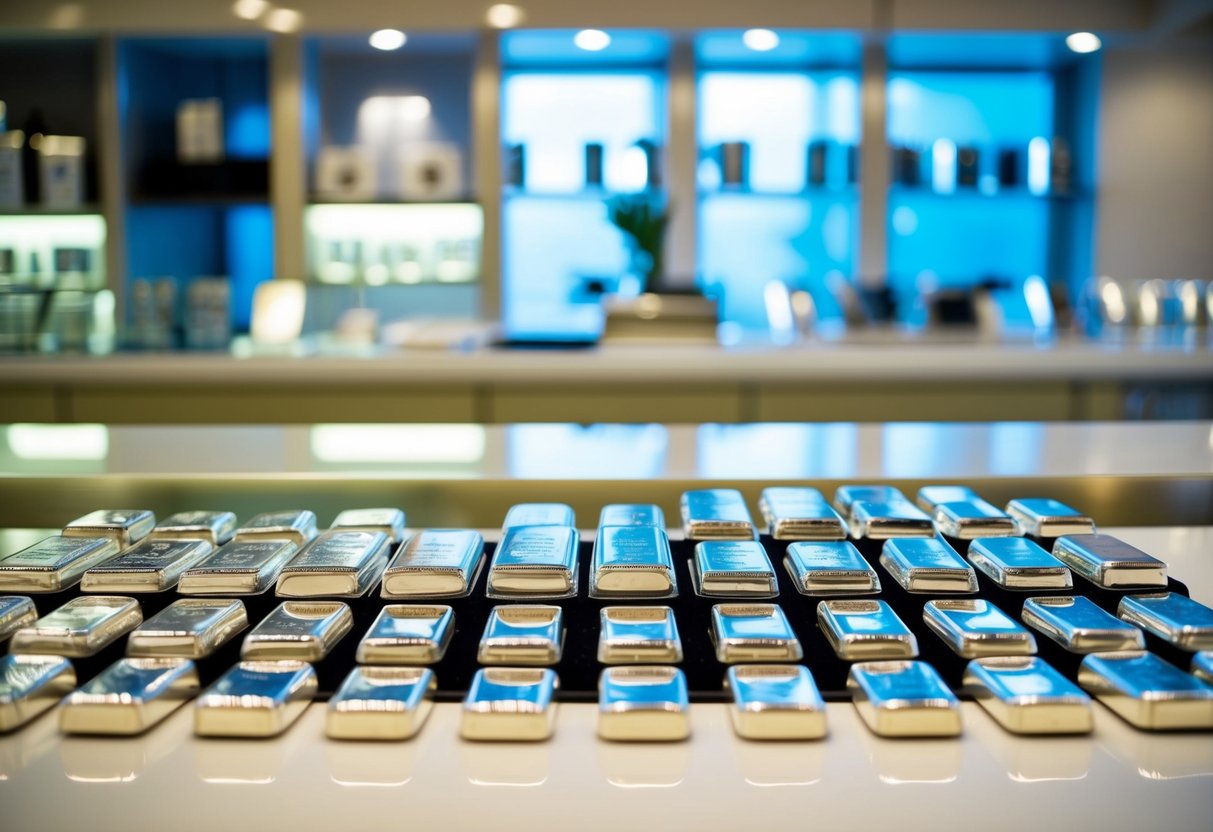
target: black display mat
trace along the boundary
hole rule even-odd
[[[605,666],[597,662],[600,611],[603,606],[664,604],[673,608],[685,656],[679,665],[687,675],[692,702],[727,701],[722,685],[727,667],[716,660],[709,632],[711,607],[716,603],[745,599],[704,598],[695,594],[689,566],[694,541],[671,541],[680,596],[661,600],[597,600],[587,597],[592,542],[581,542],[578,595],[574,598],[534,601],[563,607],[566,632],[562,661],[554,668],[560,680],[559,701],[596,701],[598,678]],[[1034,595],[1083,594],[1114,615],[1121,596],[1158,590],[1105,591],[1075,574],[1072,591],[1005,591],[978,571],[979,595],[910,594],[900,587],[878,563],[882,541],[852,541],[881,577],[882,593],[855,597],[884,599],[917,637],[921,659],[931,664],[960,696],[965,659],[956,655],[923,621],[922,610],[927,601],[942,597],[982,597],[1018,620],[1025,599]],[[806,664],[826,700],[849,700],[845,683],[851,662],[837,658],[817,624],[816,607],[821,599],[799,594],[783,564],[787,542],[761,537],[779,580],[779,596],[769,602],[780,604],[801,642]],[[443,660],[433,666],[438,682],[439,701],[460,701],[476,672],[478,643],[492,607],[506,602],[485,598],[488,564],[496,544],[486,544],[486,564],[468,598],[437,600],[454,608],[454,634]],[[380,599],[378,585],[366,597],[346,600],[354,615],[354,627],[323,661],[316,664],[321,700],[330,697],[355,665],[356,646],[385,604],[403,602]],[[197,664],[202,685],[209,685],[238,660],[243,633]],[[1069,652],[1035,632],[1039,656],[1073,681],[1083,656]],[[82,684],[125,654],[125,637],[90,658],[72,660]],[[1193,656],[1146,633],[1147,648],[1186,671]],[[243,598],[252,626],[264,618],[281,600],[271,593]],[[181,596],[174,592],[136,595],[147,619]],[[62,592],[31,596],[42,615],[81,594],[78,587]],[[1171,578],[1167,589],[1188,596],[1187,587]],[[951,545],[964,555],[969,543],[950,539]],[[1041,545],[1051,550],[1052,540],[1040,540]]]

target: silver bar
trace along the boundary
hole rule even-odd
[[[873,733],[883,737],[936,736],[955,736],[961,733],[960,703],[935,670],[929,664],[919,661],[859,662],[850,668],[848,687],[860,715]]]
[[[1135,625],[1184,650],[1190,651],[1213,650],[1213,609],[1178,593],[1167,592],[1123,596],[1118,607],[1118,618]]]
[[[733,704],[730,713],[735,732],[745,739],[768,740],[817,739],[825,736],[827,729],[825,704],[809,670],[801,665],[735,665],[728,669],[725,681],[726,689],[732,694]]]
[[[367,508],[365,509],[347,509],[338,514],[331,525],[329,530],[375,532],[382,532],[393,545],[404,540],[406,521],[406,516],[403,510],[396,508]]]
[[[508,510],[502,528],[503,534],[511,528],[530,526],[565,526],[572,527],[576,526],[574,511],[570,506],[558,503],[524,503],[514,505]]]
[[[267,591],[273,584],[282,568],[297,551],[297,545],[290,539],[241,540],[237,537],[183,573],[178,583],[177,592],[183,595],[255,595]]]
[[[788,546],[784,564],[800,593],[811,596],[856,595],[878,594],[881,590],[879,577],[853,544],[846,541],[830,541],[826,542],[796,542]]]
[[[141,542],[114,558],[87,571],[81,580],[81,590],[88,592],[162,592],[174,588],[184,572],[213,552],[212,544],[204,540],[159,540],[149,539]]]
[[[549,668],[481,668],[475,675],[463,703],[460,733],[465,740],[510,740],[539,741],[550,737],[554,728],[556,709],[554,693],[559,684],[556,674]]]
[[[59,713],[60,730],[66,733],[121,735],[132,735],[144,732],[162,721],[196,695],[199,689],[198,675],[192,660],[183,658],[123,658],[81,687],[64,698]]]
[[[607,606],[600,610],[600,633],[597,656],[601,664],[651,663],[677,663],[683,660],[683,651],[673,611],[669,606]]]
[[[136,627],[143,620],[139,604],[135,599],[126,596],[78,596],[13,634],[10,644],[10,652],[16,654],[50,654],[73,658],[91,656]]]
[[[923,617],[926,624],[959,656],[970,659],[993,656],[1012,656],[1031,655],[1036,652],[1035,639],[1024,627],[996,606],[983,599],[948,599],[927,601],[923,610]]]
[[[845,485],[837,488],[834,495],[833,506],[844,519],[849,519],[852,512],[852,506],[858,502],[893,503],[908,502],[904,494],[897,488],[887,485]]]
[[[742,596],[760,598],[770,598],[778,595],[778,587],[775,572],[763,546],[757,541],[716,541],[701,541],[696,545],[692,561],[692,575],[698,594],[709,597],[731,597]]]
[[[933,485],[921,487],[917,493],[915,502],[924,512],[933,513],[937,506],[944,503],[977,501],[982,499],[973,489],[966,486],[958,485]]]
[[[241,659],[246,661],[265,660],[295,660],[309,662],[321,662],[337,643],[353,628],[353,616],[348,604],[334,601],[286,601],[273,610],[244,638],[241,651]]]
[[[31,721],[60,702],[76,686],[76,674],[69,660],[58,656],[18,655],[0,655],[0,733],[12,731]]]
[[[520,526],[509,528],[494,554],[489,570],[486,592],[487,597],[497,599],[539,599],[572,597],[577,594],[578,556],[579,533],[572,526]]]
[[[183,598],[176,601],[141,624],[129,635],[126,654],[132,657],[177,657],[197,660],[206,658],[248,626],[248,617],[243,601],[230,599]]]
[[[1005,510],[1017,521],[1022,533],[1039,537],[1057,537],[1069,535],[1096,533],[1094,520],[1065,504],[1051,498],[1020,498],[1009,501]]]
[[[680,669],[666,666],[608,667],[601,675],[599,685],[598,737],[614,741],[677,741],[686,739],[690,735],[689,696],[685,674]]]
[[[326,713],[325,733],[329,738],[348,740],[402,740],[411,738],[419,731],[432,710],[436,681],[433,671],[427,668],[403,667],[354,667],[329,702]]]
[[[915,636],[885,601],[875,599],[839,600],[820,601],[817,607],[818,624],[837,656],[845,660],[888,659],[907,659],[918,656],[918,644]]]
[[[979,538],[1010,537],[1018,534],[1017,524],[1008,514],[980,498],[968,501],[941,503],[935,506],[933,514],[933,521],[941,534],[964,540],[971,540]]]
[[[1081,534],[1060,537],[1054,542],[1053,555],[1068,566],[1077,574],[1104,588],[1166,587],[1168,581],[1166,564],[1113,536],[1101,534]]]
[[[315,696],[318,686],[316,674],[311,665],[302,661],[284,660],[280,661],[240,661],[199,696],[194,713],[194,731],[199,736],[228,737],[272,737],[283,733],[305,710]]]
[[[126,548],[141,540],[149,534],[156,524],[155,516],[150,510],[97,510],[70,522],[62,531],[63,537],[83,537],[88,538],[107,537],[114,539],[121,548]]]
[[[649,526],[665,530],[665,519],[663,511],[659,506],[651,504],[608,504],[603,507],[600,514],[598,524],[599,528],[611,526]]]
[[[1090,699],[1080,688],[1038,657],[1030,656],[980,658],[970,662],[964,673],[964,685],[982,707],[1005,729],[1017,734],[1064,734],[1089,733],[1093,727],[1093,717]]]
[[[448,605],[418,605],[390,604],[382,608],[357,647],[356,661],[360,664],[387,665],[423,665],[436,663],[441,660],[449,644],[454,628],[454,611]]]
[[[235,541],[274,539],[285,539],[293,541],[300,548],[317,535],[317,518],[311,510],[286,510],[259,514],[236,530]]]
[[[621,526],[603,526],[598,529],[593,550],[589,597],[670,597],[678,593],[669,541],[663,528],[643,525],[625,525]]]
[[[973,567],[945,542],[937,538],[920,538],[922,539],[889,540],[883,545],[880,563],[897,583],[910,593],[974,593],[978,591],[977,579]]]
[[[1054,589],[1064,590],[1072,588],[1072,577],[1069,568],[1031,540],[1018,537],[975,539],[969,546],[967,556],[972,565],[1004,589]]]
[[[354,598],[363,596],[378,582],[387,564],[390,548],[389,538],[381,531],[331,530],[320,534],[293,556],[278,575],[275,591],[278,596],[300,598],[325,597],[341,597]]]
[[[732,489],[706,489],[683,492],[680,499],[680,511],[684,532],[688,539],[754,539],[756,531],[744,499],[739,491]]]
[[[62,591],[76,584],[87,570],[104,562],[120,552],[122,547],[112,538],[88,538],[52,536],[0,560],[0,590],[37,593]]]
[[[802,647],[782,609],[774,604],[717,604],[712,607],[712,635],[717,660],[724,664],[748,662],[796,662],[803,657]]]
[[[849,525],[850,534],[857,539],[865,538],[885,540],[897,538],[913,538],[932,537],[935,532],[931,519],[913,504],[907,501],[899,502],[873,502],[859,501],[852,504]]]
[[[479,644],[477,661],[483,665],[550,666],[560,662],[564,639],[563,611],[558,605],[519,605],[494,606],[491,612]]]
[[[761,492],[759,507],[769,532],[775,540],[845,540],[847,533],[846,526],[842,518],[830,505],[817,489],[805,487],[768,487]]]
[[[1149,730],[1213,728],[1213,686],[1171,665],[1155,655],[1144,651],[1128,651],[1094,654],[1084,658],[1079,668],[1078,681],[1081,687],[1132,725]]]
[[[482,568],[484,557],[484,542],[480,533],[470,530],[425,530],[415,535],[401,546],[397,554],[385,571],[380,596],[387,599],[463,597],[470,593]]]
[[[1190,667],[1191,673],[1209,683],[1213,684],[1213,651],[1203,651],[1194,655]]]
[[[24,596],[17,596],[0,596],[0,643],[9,639],[15,631],[33,623],[38,617],[36,608],[31,598]]]
[[[216,547],[226,544],[234,537],[237,521],[236,515],[231,511],[187,511],[173,514],[156,525],[148,535],[149,540],[168,539],[178,540],[182,539],[204,540]]]
[[[1139,629],[1121,621],[1096,605],[1085,596],[1032,597],[1025,601],[1021,616],[1023,623],[1050,638],[1071,652],[1082,653],[1144,649],[1145,645],[1142,633]]]

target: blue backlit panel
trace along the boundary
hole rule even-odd
[[[665,475],[667,459],[668,432],[665,426],[653,424],[600,424],[587,426],[568,424],[526,424],[506,426],[506,447],[508,472],[511,477],[523,479],[651,479]],[[581,518],[583,526],[592,526],[594,518]]]

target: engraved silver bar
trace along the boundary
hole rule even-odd
[[[1069,568],[1033,541],[1018,537],[975,539],[970,545],[967,553],[968,559],[975,569],[986,575],[1002,588],[1015,590],[1042,589],[1055,589],[1064,590],[1072,588],[1072,577]]]
[[[938,531],[942,534],[962,540],[971,540],[979,538],[1011,537],[1018,534],[1017,524],[1010,516],[995,506],[979,498],[967,501],[940,503],[935,506],[932,517]]]
[[[454,631],[454,611],[448,605],[419,605],[389,604],[382,609],[358,645],[356,659],[359,664],[386,665],[423,665],[436,663],[442,659]]]
[[[983,599],[946,599],[928,601],[923,608],[923,617],[926,624],[959,656],[970,659],[993,656],[1014,656],[1031,655],[1036,652],[1035,639],[1024,627],[996,606]]]
[[[121,548],[126,548],[141,540],[149,534],[156,524],[154,513],[147,510],[97,510],[70,522],[62,531],[63,537],[83,537],[87,538],[108,537],[114,539]]]
[[[608,504],[603,507],[601,511],[598,524],[599,528],[611,526],[649,526],[665,530],[665,519],[663,511],[659,506],[652,504]]]
[[[1030,598],[1025,601],[1021,616],[1023,623],[1050,638],[1071,652],[1086,653],[1144,649],[1145,645],[1141,630],[1120,620],[1096,605],[1085,596],[1051,596]]]
[[[347,509],[338,514],[331,525],[329,530],[375,532],[382,532],[392,544],[397,544],[405,538],[406,516],[403,510],[396,508],[367,508],[365,509]]]
[[[88,592],[162,592],[174,588],[184,572],[213,552],[212,544],[204,540],[163,540],[148,539],[137,544],[116,557],[86,571],[81,582],[81,590]]]
[[[355,667],[346,678],[329,703],[326,712],[325,734],[330,738],[348,740],[402,740],[411,738],[419,731],[431,712],[436,688],[436,679],[431,669],[418,667]]]
[[[715,541],[700,541],[695,548],[691,564],[697,593],[707,597],[738,597],[771,598],[778,595],[778,587],[775,572],[763,546],[757,541]]]
[[[1006,507],[1007,512],[1017,521],[1022,533],[1038,537],[1057,537],[1069,535],[1096,533],[1094,520],[1065,504],[1050,498],[1018,498],[1010,501]]]
[[[282,568],[297,551],[297,545],[290,539],[241,540],[237,537],[183,573],[178,583],[177,592],[183,595],[256,595],[267,591],[273,584]]]
[[[1093,716],[1090,698],[1076,685],[1038,657],[1032,656],[979,658],[969,663],[964,673],[964,685],[986,712],[1005,729],[1017,734],[1066,734],[1089,733],[1093,727]]]
[[[599,662],[605,664],[653,663],[658,664],[670,664],[683,661],[683,650],[673,611],[669,606],[608,606],[600,610],[600,633],[597,656]]]
[[[1081,534],[1059,537],[1054,543],[1053,554],[1074,572],[1104,588],[1164,587],[1168,584],[1167,571],[1165,563],[1110,535],[1098,534]]]
[[[315,696],[318,685],[314,669],[306,662],[290,660],[275,661],[242,661],[232,667],[197,699],[194,714],[195,735],[213,737],[272,737],[283,733],[305,710]]]
[[[918,656],[918,644],[915,636],[884,600],[870,599],[842,600],[844,599],[820,601],[817,608],[818,624],[836,654],[844,660],[889,659],[907,659]]]
[[[497,599],[542,599],[571,597],[577,594],[578,556],[579,533],[574,527],[548,525],[544,526],[520,526],[509,528],[495,552],[489,570],[486,592],[487,597]]]
[[[524,503],[514,505],[508,510],[502,528],[503,534],[511,528],[530,526],[565,526],[572,527],[576,526],[574,511],[570,506],[558,503]]]
[[[50,654],[72,658],[87,657],[93,655],[133,629],[143,620],[139,604],[135,599],[126,596],[78,596],[13,634],[9,650],[15,654]]]
[[[857,539],[865,538],[883,540],[899,538],[928,538],[936,533],[930,517],[908,501],[896,502],[877,502],[857,501],[850,506],[851,510],[849,529],[851,536]]]
[[[1118,607],[1118,618],[1135,625],[1184,650],[1190,651],[1213,650],[1213,609],[1178,593],[1167,592],[1123,596]]]
[[[590,580],[590,597],[634,597],[638,598],[669,597],[677,594],[673,561],[668,540],[664,529],[654,526],[638,525],[600,526],[595,539]]]
[[[859,714],[872,732],[882,737],[898,737],[955,736],[961,733],[960,703],[935,670],[927,663],[919,661],[858,662],[851,667],[848,679],[848,686]]]
[[[1192,674],[1200,678],[1209,683],[1213,684],[1213,651],[1201,651],[1193,656],[1190,669]]]
[[[769,533],[775,540],[845,540],[847,533],[846,526],[842,518],[830,505],[817,489],[805,487],[769,487],[762,490],[759,506]]]
[[[904,494],[897,488],[887,485],[845,485],[837,488],[834,495],[833,506],[844,519],[850,519],[853,505],[858,502],[891,503],[909,502]]]
[[[495,606],[491,611],[479,644],[477,660],[481,665],[552,666],[560,661],[564,639],[563,611],[558,605],[519,605]]]
[[[247,661],[264,660],[295,660],[309,662],[321,662],[337,643],[353,628],[353,616],[348,604],[334,601],[285,601],[262,620],[243,640],[240,659]]]
[[[15,631],[33,623],[38,617],[36,608],[31,598],[24,596],[17,596],[0,596],[0,643],[9,639]]]
[[[138,626],[128,637],[126,655],[133,657],[176,657],[196,660],[206,658],[248,626],[248,617],[243,601],[232,599],[183,598],[176,601]]]
[[[76,674],[69,660],[56,656],[26,655],[10,655],[0,656],[0,734],[14,730],[31,721],[60,702],[76,686]]]
[[[205,540],[213,546],[218,547],[227,543],[233,538],[237,524],[237,516],[231,511],[187,511],[174,514],[158,523],[148,535],[148,539],[174,539]]]
[[[248,541],[270,539],[284,539],[293,541],[297,547],[301,547],[317,535],[317,518],[311,510],[286,510],[259,514],[236,530],[234,540],[239,541]]]
[[[550,737],[554,728],[556,709],[554,693],[558,686],[557,675],[550,668],[481,668],[475,675],[463,703],[460,733],[465,740],[485,740],[541,741]]]
[[[960,556],[950,545],[938,538],[922,538],[886,541],[882,548],[880,563],[897,583],[910,593],[974,593],[979,590],[974,568]]]
[[[134,735],[144,732],[162,721],[196,695],[199,689],[198,675],[192,660],[183,658],[123,658],[81,687],[64,698],[58,715],[61,732],[72,734]]]
[[[965,502],[981,500],[980,496],[972,489],[966,486],[958,485],[934,485],[921,487],[917,493],[915,502],[924,512],[933,513],[937,506],[944,503],[959,502]]]
[[[88,538],[52,536],[0,560],[0,590],[37,593],[56,592],[74,586],[87,570],[102,563],[115,556],[121,551],[121,546],[112,538]]]
[[[680,499],[680,510],[684,533],[688,539],[754,539],[756,530],[741,492],[734,489],[705,489],[684,492]]]
[[[385,571],[382,583],[381,598],[390,599],[463,597],[470,593],[482,568],[484,557],[484,542],[482,536],[474,530],[425,530],[416,534],[401,546],[397,554]]]
[[[728,668],[725,684],[733,699],[730,715],[735,732],[744,739],[767,740],[817,739],[825,736],[827,729],[825,704],[808,668],[798,665],[736,665]]]
[[[802,647],[782,609],[774,604],[717,604],[712,607],[712,635],[717,660],[724,664],[751,662],[796,662],[803,657]]]
[[[389,538],[382,531],[330,530],[320,534],[292,557],[279,573],[275,590],[277,596],[294,598],[337,597],[357,598],[365,595],[379,580],[387,564],[390,548]]]
[[[666,666],[608,667],[601,675],[599,684],[598,737],[614,741],[677,741],[686,739],[690,735],[689,696],[685,674],[680,669]]]
[[[1079,668],[1078,681],[1081,687],[1129,723],[1139,728],[1153,730],[1213,728],[1213,686],[1145,651],[1126,651],[1095,654],[1084,658]]]
[[[811,596],[858,595],[876,594],[881,591],[879,577],[853,544],[846,541],[825,541],[821,542],[796,542],[788,546],[784,564],[800,593]]]

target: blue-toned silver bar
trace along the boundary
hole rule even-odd
[[[331,531],[348,531],[381,532],[386,536],[391,544],[397,544],[405,538],[406,516],[404,511],[398,508],[345,509],[337,515],[330,527]]]
[[[503,533],[512,528],[530,526],[561,526],[576,527],[574,510],[566,504],[552,503],[523,503],[514,505],[508,510],[503,525]]]
[[[598,524],[599,528],[611,526],[649,526],[665,530],[665,520],[664,513],[659,506],[651,504],[608,504],[603,507],[600,514]]]
[[[932,514],[937,506],[944,503],[977,501],[982,499],[973,489],[966,486],[958,485],[933,485],[921,487],[917,493],[915,502],[922,510]]]
[[[436,680],[432,669],[417,667],[354,667],[329,702],[326,712],[325,733],[329,738],[347,740],[402,740],[410,738],[419,731],[432,709]]]
[[[590,597],[623,598],[649,598],[672,597],[678,593],[669,541],[663,528],[645,525],[600,526],[597,533],[592,558],[590,581]]]
[[[682,669],[665,666],[608,667],[601,675],[599,684],[598,737],[612,741],[678,741],[686,739],[690,733],[688,684]]]
[[[64,698],[59,713],[60,729],[65,733],[117,735],[132,735],[141,733],[158,724],[196,695],[199,689],[199,679],[193,660],[182,658],[123,658],[81,687]]]
[[[936,534],[931,518],[909,501],[881,502],[857,501],[850,505],[849,531],[852,537],[859,539],[885,540],[903,538],[928,538]]]
[[[12,731],[24,725],[59,703],[76,685],[76,675],[70,660],[57,656],[31,655],[10,655],[0,656],[0,733]]]
[[[839,599],[819,602],[817,609],[818,624],[836,654],[845,660],[890,659],[906,659],[918,656],[918,646],[916,637],[885,601],[876,599],[862,599],[850,600]]]
[[[1190,667],[1191,673],[1209,683],[1213,684],[1213,651],[1203,651],[1194,655]]]
[[[419,532],[402,545],[384,573],[380,597],[388,599],[450,598],[467,596],[471,592],[483,566],[484,558],[484,540],[480,533],[472,530],[448,529],[436,529]]]
[[[349,633],[353,625],[353,616],[349,605],[336,601],[285,601],[272,611],[245,636],[241,651],[241,660],[296,660],[310,662],[321,662],[337,643]]]
[[[1050,638],[1071,652],[1080,653],[1141,649],[1145,647],[1143,634],[1138,628],[1121,621],[1095,604],[1084,596],[1051,596],[1030,598],[1025,601],[1021,616],[1025,624]]]
[[[704,489],[684,492],[680,500],[681,519],[686,537],[693,540],[716,539],[753,539],[757,533],[744,499],[740,492],[734,489]]]
[[[900,737],[955,736],[961,734],[961,719],[959,701],[934,669],[923,661],[882,661],[857,663],[850,668],[848,687],[861,718],[875,734],[885,737]]]
[[[151,532],[157,522],[154,515],[150,510],[141,509],[137,510],[98,510],[72,521],[62,531],[63,537],[82,537],[87,538],[108,537],[114,539],[121,548],[126,548],[143,539]]]
[[[775,604],[714,604],[711,613],[713,642],[715,646],[717,660],[724,664],[751,662],[796,662],[803,657],[802,647],[782,609]]]
[[[495,606],[491,612],[479,644],[477,660],[482,665],[548,666],[557,664],[561,658],[565,632],[562,607],[552,605],[516,604]]]
[[[1017,524],[1010,516],[995,506],[979,498],[965,501],[940,503],[934,507],[932,518],[938,531],[942,534],[961,540],[971,540],[979,538],[1010,537],[1018,534]]]
[[[878,575],[852,543],[845,541],[823,541],[819,542],[797,542],[789,544],[784,562],[786,569],[793,579],[798,591],[809,596],[824,597],[842,595],[857,595],[878,594],[881,589]]]
[[[733,699],[730,715],[735,732],[744,739],[767,740],[819,739],[827,733],[826,707],[816,684],[807,668],[799,665],[736,665],[728,668],[725,684]]]
[[[509,528],[495,552],[489,569],[486,596],[495,599],[553,599],[571,597],[577,595],[579,533],[574,527],[546,525],[542,526],[520,526]]]
[[[229,737],[270,737],[280,735],[301,715],[315,696],[318,685],[315,671],[309,663],[292,660],[275,661],[242,661],[230,669],[198,698],[194,713],[194,729],[197,736]]]
[[[440,661],[449,645],[454,628],[454,612],[448,605],[389,604],[381,609],[377,617],[358,645],[356,659],[359,664],[390,665],[426,665]]]
[[[138,626],[128,637],[126,655],[134,657],[176,657],[194,659],[204,659],[248,626],[247,611],[242,601],[235,599],[182,598],[176,601]]]
[[[1128,651],[1088,655],[1080,665],[1078,679],[1080,685],[1099,701],[1136,727],[1150,730],[1213,729],[1213,686],[1145,651]]]
[[[1213,650],[1213,609],[1178,593],[1167,592],[1123,596],[1118,607],[1118,616],[1122,620],[1135,625],[1184,650],[1192,651]]]
[[[300,548],[317,535],[317,518],[313,512],[305,509],[270,512],[257,515],[236,530],[234,540],[239,541],[248,541],[270,539],[285,539],[293,542]]]
[[[1165,587],[1168,581],[1165,563],[1113,536],[1102,534],[1081,534],[1059,537],[1054,543],[1053,554],[1077,574],[1104,588],[1134,588]]]
[[[885,541],[879,563],[901,587],[911,593],[975,593],[979,589],[974,568],[943,540],[934,537]]]
[[[1006,730],[1019,734],[1070,734],[1090,732],[1094,724],[1090,698],[1076,685],[1038,657],[1032,656],[1001,657],[978,658],[967,665],[964,677],[965,688],[987,712]]]
[[[759,506],[769,533],[775,540],[845,540],[847,533],[846,526],[842,518],[817,489],[806,487],[769,487],[762,491]]]
[[[0,596],[0,644],[8,640],[14,632],[34,622],[38,617],[36,608],[31,598],[24,596]]]
[[[153,540],[169,539],[174,540],[204,540],[215,547],[226,544],[233,538],[237,524],[237,516],[231,511],[187,511],[174,514],[159,522],[148,535],[148,539]]]
[[[597,657],[601,664],[635,664],[646,663],[669,664],[683,661],[683,650],[672,608],[665,606],[609,606],[600,610],[600,633]]]
[[[121,547],[117,541],[110,537],[89,538],[52,536],[0,560],[0,591],[42,593],[60,591],[75,585],[87,570],[101,564],[120,553]]]
[[[1061,502],[1050,498],[1018,498],[1010,501],[1006,507],[1007,512],[1015,519],[1022,533],[1042,538],[1095,533],[1096,529],[1094,521],[1089,517]]]
[[[980,571],[1004,589],[1021,590],[1054,589],[1065,590],[1072,588],[1072,577],[1069,568],[1034,542],[1020,537],[976,539],[969,546],[967,557],[976,570]]]
[[[923,617],[926,624],[959,656],[971,659],[993,656],[1013,656],[1030,655],[1036,653],[1036,643],[1030,632],[1000,609],[985,599],[935,599],[927,602],[923,610]]]
[[[482,668],[476,672],[463,703],[460,733],[464,739],[483,740],[540,741],[549,738],[554,730],[556,710],[554,695],[559,683],[555,672],[548,668]]]
[[[150,539],[140,542],[116,557],[86,571],[81,582],[81,590],[88,592],[164,592],[176,586],[182,574],[213,552],[212,544],[204,540],[189,540]]]
[[[692,560],[692,575],[697,593],[702,596],[713,597],[739,597],[770,598],[779,595],[776,575],[764,548],[757,540],[739,541],[713,540],[697,542]]]
[[[277,538],[243,540],[238,537],[183,572],[178,584],[177,593],[184,595],[256,595],[265,592],[274,584],[281,569],[297,551],[297,544],[291,539]]]
[[[837,488],[834,495],[833,506],[844,519],[850,519],[853,505],[858,502],[887,503],[908,502],[904,494],[897,488],[887,485],[845,485]]]
[[[121,596],[87,595],[73,598],[55,610],[13,633],[9,648],[12,654],[47,654],[76,658],[92,656],[139,625],[142,620],[140,605],[135,599]]]
[[[379,580],[386,566],[390,550],[390,539],[381,531],[330,530],[320,534],[292,557],[279,573],[275,591],[278,596],[298,598],[329,597],[355,598],[365,595]]]

